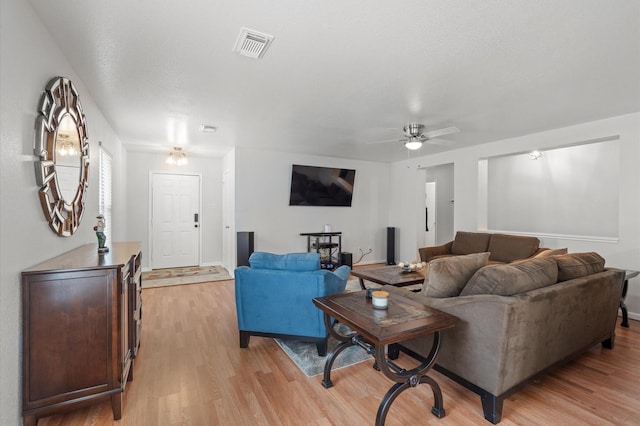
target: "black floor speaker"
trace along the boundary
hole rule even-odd
[[[254,252],[254,232],[237,232],[237,266],[249,266],[249,259],[250,255]]]
[[[387,265],[396,265],[395,258],[395,247],[396,231],[395,227],[387,227]]]
[[[341,252],[340,255],[340,264],[349,266],[351,269],[353,266],[353,262],[352,253],[348,252]]]

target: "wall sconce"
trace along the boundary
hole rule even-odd
[[[535,150],[529,153],[530,160],[536,160],[543,156],[543,153],[537,150]]]
[[[188,161],[185,153],[182,149],[182,147],[174,147],[167,158],[165,162],[169,165],[174,165],[180,166],[188,164]]]

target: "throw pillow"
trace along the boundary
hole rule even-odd
[[[538,238],[533,237],[504,234],[492,234],[489,243],[487,251],[491,253],[489,260],[508,263],[516,260],[530,258],[539,248],[540,242]]]
[[[584,253],[573,253],[554,257],[558,265],[558,281],[565,281],[600,272],[604,270],[605,260],[601,256],[594,252],[586,252]]]
[[[452,244],[451,251],[452,254],[463,255],[486,252],[491,234],[485,233],[458,231]]]
[[[555,258],[534,258],[526,261],[510,264],[488,266],[477,271],[461,292],[460,296],[480,294],[492,294],[505,296],[509,296],[544,287],[556,283],[558,278],[558,267]]]
[[[436,259],[428,263],[429,268],[423,286],[423,291],[425,295],[431,297],[442,298],[458,296],[465,285],[475,272],[482,267],[487,265],[489,256],[488,252]]]
[[[554,249],[544,250],[534,256],[536,258],[555,256],[560,255],[564,255],[568,253],[568,249],[566,248],[561,248],[559,249]]]

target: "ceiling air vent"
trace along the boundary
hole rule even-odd
[[[243,56],[257,59],[262,58],[265,52],[273,40],[273,36],[249,29],[245,28],[242,28],[234,46],[233,51],[238,53]]]

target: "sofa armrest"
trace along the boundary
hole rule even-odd
[[[455,327],[445,332],[442,349],[437,363],[457,375],[494,395],[499,396],[547,368],[613,336],[615,329],[624,271],[609,269],[602,272],[566,281],[512,296],[483,295],[463,296],[440,299],[430,298],[395,287],[384,286],[391,293],[399,293],[432,307],[457,316],[460,320]],[[432,339],[428,336],[401,343],[406,347],[424,356],[430,347]]]
[[[425,262],[429,262],[433,257],[446,255],[451,254],[451,249],[453,244],[453,240],[445,244],[437,246],[425,247],[418,249],[421,261]]]
[[[492,295],[479,295],[445,298],[430,298],[417,293],[408,292],[404,289],[385,285],[385,290],[391,293],[398,293],[434,308],[456,316],[460,319],[454,328],[444,332],[441,351],[437,363],[443,367],[470,382],[496,395],[501,394],[501,370],[505,362],[504,358],[508,340],[510,322],[509,317],[518,301],[512,297]],[[434,337],[431,335],[402,342],[401,345],[422,356],[426,356],[431,348]]]

